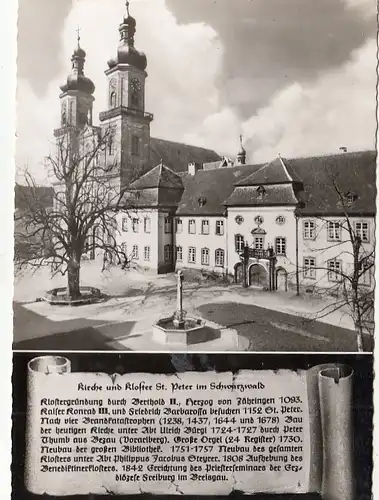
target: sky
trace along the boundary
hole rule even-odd
[[[136,47],[146,53],[148,62],[146,110],[155,114],[150,135],[215,149],[219,154],[236,157],[241,133],[250,163],[269,161],[279,154],[285,157],[338,153],[341,146],[351,151],[375,148],[376,22],[376,0],[130,0],[130,12],[137,19]],[[118,43],[118,28],[125,10],[125,0],[19,0],[16,174],[20,180],[26,166],[42,184],[45,180],[44,158],[52,148],[54,128],[59,127],[59,86],[63,84],[71,68],[70,57],[76,45],[76,27],[81,27],[81,44],[87,53],[85,73],[96,84],[94,116],[106,108],[107,80],[105,73],[108,59],[115,55]]]

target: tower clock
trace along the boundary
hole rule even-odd
[[[140,80],[135,77],[131,79],[130,83],[131,107],[138,108],[140,107],[141,103],[141,98],[142,84]]]

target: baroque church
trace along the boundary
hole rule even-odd
[[[127,2],[127,11],[119,27],[120,41],[115,56],[108,61],[105,73],[108,80],[108,106],[99,116],[99,126],[93,123],[94,84],[84,73],[85,53],[79,44],[72,57],[72,70],[61,90],[61,126],[54,131],[58,142],[70,128],[80,130],[83,141],[97,137],[111,126],[114,133],[100,160],[105,164],[117,164],[117,171],[112,173],[112,183],[116,190],[128,185],[124,207],[130,206],[130,196],[134,201],[133,213],[126,209],[117,213],[117,242],[123,249],[132,267],[159,273],[171,272],[180,268],[196,269],[205,274],[222,274],[248,286],[287,290],[292,286],[311,288],[333,286],[342,271],[347,272],[353,265],[351,242],[346,234],[346,220],[350,221],[368,254],[373,250],[376,187],[375,182],[376,153],[372,151],[338,153],[326,156],[290,159],[279,156],[264,164],[250,164],[242,144],[235,159],[221,157],[215,151],[151,137],[150,130],[153,114],[145,110],[147,57],[135,48],[136,20],[130,15]],[[373,285],[372,271],[362,274],[362,280],[369,286]]]

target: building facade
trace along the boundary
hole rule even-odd
[[[111,131],[109,140],[96,161],[110,166],[112,184],[116,190],[126,188],[122,208],[116,215],[116,240],[127,256],[129,264],[152,272],[165,273],[184,268],[229,276],[249,286],[286,290],[293,286],[308,288],[332,286],[341,270],[348,272],[353,267],[352,236],[361,238],[363,250],[369,255],[374,248],[375,188],[376,153],[370,151],[306,158],[285,159],[280,156],[265,164],[249,164],[242,143],[235,159],[222,158],[214,151],[150,137],[150,125],[154,117],[145,107],[147,57],[135,48],[136,20],[127,12],[119,27],[120,40],[115,57],[109,60],[105,73],[108,83],[107,109],[100,113],[98,127],[93,124],[93,105],[95,86],[84,74],[85,53],[79,44],[72,57],[72,70],[61,90],[61,125],[55,132],[58,141],[67,138],[79,149],[90,149],[92,143]],[[374,279],[369,273],[362,278],[369,286]]]

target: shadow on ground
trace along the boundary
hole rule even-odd
[[[227,328],[232,328],[245,337],[250,341],[251,349],[255,351],[334,351],[355,352],[357,349],[356,336],[354,331],[301,317],[247,304],[235,302],[206,303],[196,308],[203,319],[217,322]],[[364,348],[365,352],[371,352],[373,347],[373,336],[365,335],[364,340]]]
[[[200,330],[196,331],[196,335],[193,335],[189,338],[191,339],[188,343],[188,345],[195,345],[200,343],[212,341],[220,338],[221,336],[221,331],[207,326],[206,326]]]
[[[116,339],[129,334],[135,325],[135,321],[127,321],[115,324],[110,323],[106,324],[102,321],[80,318],[76,318],[65,321],[53,321],[26,308],[18,303],[14,303],[14,333],[13,350],[111,350],[120,349],[125,350],[124,346],[118,344]],[[112,346],[108,345],[112,342]]]
[[[120,349],[127,350],[124,346],[121,345],[117,348],[117,341],[112,341],[112,338],[104,335],[95,328],[91,327],[88,327],[79,329],[27,340],[13,343],[13,350],[89,350],[93,351],[116,350]],[[131,322],[130,329],[135,324]],[[112,345],[108,345],[111,341]]]

